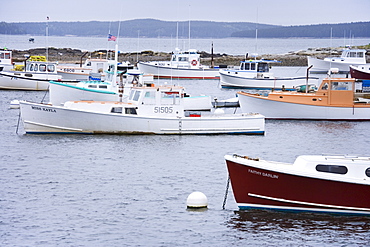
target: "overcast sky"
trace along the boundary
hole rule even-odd
[[[50,0],[5,0],[1,2],[0,13],[0,21],[11,22],[44,22],[49,15],[49,21],[113,21],[151,18],[168,21],[201,20],[235,22],[257,22],[263,24],[288,25],[304,25],[328,23],[342,23],[364,21],[370,21],[370,0],[263,0],[259,1],[253,0],[151,0],[66,0],[59,1]]]

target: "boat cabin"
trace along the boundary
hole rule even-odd
[[[27,61],[26,63],[25,70],[26,72],[35,73],[46,73],[57,74],[56,65],[55,63],[46,62],[34,61]]]
[[[242,61],[240,65],[240,70],[250,71],[260,73],[268,73],[269,71],[269,65],[268,63],[273,61],[255,60],[251,60],[247,61]]]
[[[12,57],[12,52],[7,50],[0,50],[0,71],[2,71],[9,70],[13,68]]]
[[[0,64],[7,64],[11,65],[12,63],[12,52],[7,50],[0,50]]]
[[[366,64],[366,50],[362,49],[345,49],[344,51],[343,49],[341,56],[339,57],[328,58],[324,59],[327,60],[335,62],[348,62],[356,64]]]
[[[268,96],[269,100],[270,99],[292,103],[308,104],[312,105],[323,106],[329,106],[327,105],[336,106],[351,107],[355,105],[354,100],[355,78],[325,78],[322,82],[317,91],[313,93],[287,92],[271,92]]]
[[[149,85],[141,87],[132,87],[129,98],[127,103],[138,106],[135,108],[140,114],[160,116],[183,116],[184,114],[183,98],[185,97],[185,90],[183,87],[173,86],[160,86]]]
[[[198,68],[200,64],[200,56],[195,49],[189,49],[189,50],[185,52],[181,52],[178,50],[172,55],[171,60],[171,66],[181,68],[181,67],[186,68]]]

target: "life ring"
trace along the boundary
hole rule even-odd
[[[196,60],[192,60],[191,64],[194,66],[198,65],[197,64],[197,61]]]

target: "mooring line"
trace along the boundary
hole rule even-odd
[[[224,200],[223,205],[223,209],[225,209],[226,202],[229,188],[230,180],[230,176],[228,176],[227,184],[226,189]]]
[[[18,134],[18,132],[20,120],[21,112],[19,108],[18,121],[16,131],[17,136]]]

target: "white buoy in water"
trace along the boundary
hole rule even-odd
[[[19,109],[20,107],[19,101],[17,100],[12,100],[10,103],[10,109]]]
[[[201,192],[194,192],[190,194],[187,199],[187,207],[190,208],[207,208],[208,204],[208,200],[206,196]]]

